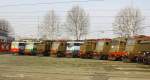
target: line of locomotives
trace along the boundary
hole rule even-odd
[[[96,39],[78,40],[50,40],[32,41],[22,41],[24,40],[18,41],[13,41],[11,45],[11,51],[13,54],[20,55],[34,55],[43,56],[62,57],[66,57],[71,58],[69,57],[77,58],[75,57],[96,59],[105,60],[120,60],[128,62],[137,62],[146,64],[150,64],[150,36],[140,35],[138,36],[136,36],[128,38],[121,37],[110,39],[104,38],[106,39]]]

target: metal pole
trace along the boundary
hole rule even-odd
[[[40,30],[39,25],[39,15],[38,18],[38,28],[37,33],[38,41],[40,37],[40,34],[39,31],[40,33],[39,28]]]
[[[130,4],[133,9],[134,6],[134,0],[130,0]]]

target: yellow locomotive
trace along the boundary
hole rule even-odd
[[[149,59],[150,53],[150,37],[149,36],[139,35],[140,36],[135,36],[128,39],[125,51],[127,52],[126,58],[124,59],[128,58],[129,61],[140,62],[146,62],[144,63],[150,62],[150,57]]]
[[[50,48],[51,52],[50,53],[52,54],[49,54],[53,57],[65,57],[65,54],[67,45],[67,41],[63,40],[55,40],[57,41],[53,41],[51,49]]]
[[[127,39],[124,37],[120,37],[112,39],[111,48],[109,52],[109,56],[108,57],[109,60],[122,60],[122,58],[125,54],[126,56],[126,52],[123,51],[125,51],[126,43]]]

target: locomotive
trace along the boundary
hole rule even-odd
[[[101,39],[96,39],[78,40],[80,41],[72,40],[45,40],[29,42],[30,41],[14,41],[11,43],[11,47],[10,51],[14,53],[17,53],[21,55],[40,55],[44,56],[61,57],[75,57],[96,59],[109,60],[122,60],[128,62],[137,62],[146,64],[150,64],[150,36],[138,35],[140,36],[133,36],[128,38],[122,37],[121,37],[110,39],[105,38]]]
[[[109,51],[111,47],[111,41],[113,40],[105,38],[103,39],[97,39],[96,42],[96,46],[94,51],[93,56],[94,59],[98,59],[107,60],[108,58]]]
[[[52,45],[51,49],[50,54],[52,57],[65,57],[66,48],[67,44],[67,41],[63,40],[57,40],[53,42]]]
[[[85,40],[83,44],[81,44],[80,49],[80,57],[83,58],[93,58],[93,54],[96,47],[96,40],[94,39],[87,39],[89,40]]]
[[[71,40],[69,41],[67,41],[67,46],[65,54],[65,56],[71,58],[69,57],[74,57],[75,58],[79,57],[80,47],[81,44],[82,46],[83,42],[84,41]]]
[[[125,52],[127,52],[127,56],[126,54],[124,59],[128,59],[128,61],[137,62],[142,62],[146,63],[149,62],[150,48],[150,37],[148,36],[141,35],[139,36],[134,36],[128,39],[126,46]]]
[[[51,49],[53,41],[51,40],[42,40],[44,41],[40,41],[40,42],[36,44],[36,55],[43,56],[50,56]]]
[[[111,48],[109,52],[108,59],[111,60],[122,60],[122,58],[125,54],[126,56],[126,52],[124,52],[125,50],[127,39],[124,37],[117,37],[119,38],[114,38],[111,43]]]

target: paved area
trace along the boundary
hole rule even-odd
[[[150,65],[146,65],[133,63],[125,63],[117,61],[112,61],[94,60],[87,59],[71,58],[55,58],[47,57],[27,56],[20,56],[4,55],[0,55],[0,80],[150,80]]]

